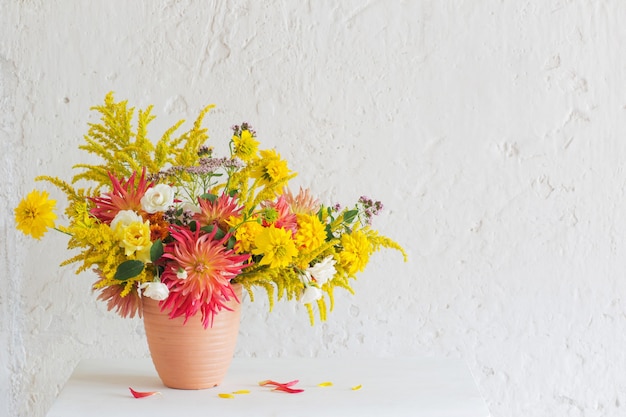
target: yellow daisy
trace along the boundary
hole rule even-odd
[[[260,153],[261,159],[252,174],[252,177],[260,179],[261,183],[266,184],[271,184],[282,180],[288,177],[290,173],[286,161],[281,159],[280,155],[274,150],[262,150]]]
[[[258,265],[269,265],[270,268],[287,267],[294,257],[298,255],[298,251],[292,237],[292,232],[287,230],[271,226],[263,229],[255,238],[255,248],[252,253],[256,255],[264,255]]]
[[[17,229],[27,235],[31,235],[34,239],[40,239],[46,233],[48,228],[54,227],[54,221],[57,217],[53,210],[54,210],[57,201],[49,199],[49,194],[45,191],[40,192],[35,189],[26,196],[14,210]]]
[[[239,158],[244,161],[248,161],[255,158],[257,154],[258,150],[259,143],[254,137],[250,130],[243,130],[240,136],[234,135],[232,139],[234,146],[234,154]]]

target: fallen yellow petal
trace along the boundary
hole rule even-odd
[[[234,398],[234,395],[233,395],[229,393],[220,393],[217,395],[221,398]]]
[[[333,384],[332,382],[326,381],[328,382],[323,382],[318,384],[319,387],[325,387],[332,386]]]
[[[250,394],[250,392],[251,391],[243,389],[245,390],[242,390],[234,391],[233,394]]]
[[[362,385],[360,384],[355,386],[354,386],[350,389],[357,391],[355,390],[360,390],[362,387]]]

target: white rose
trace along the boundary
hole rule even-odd
[[[120,210],[111,222],[110,226],[112,230],[116,230],[118,224],[126,227],[135,222],[139,222],[143,223],[143,218],[134,211],[132,210]]]
[[[141,200],[142,209],[151,214],[164,211],[174,203],[174,192],[173,188],[166,184],[157,184],[157,185],[147,190]]]
[[[317,300],[321,298],[322,296],[322,292],[319,288],[312,286],[306,286],[300,299],[300,300],[303,304],[307,304]]]
[[[336,262],[332,256],[328,256],[321,261],[311,267],[307,268],[306,272],[313,277],[319,286],[321,286],[324,284],[335,275],[336,271],[334,266]]]
[[[169,293],[168,287],[164,284],[160,282],[149,282],[145,283],[142,283],[139,288],[143,290],[143,295],[158,301],[164,300],[168,297]]]

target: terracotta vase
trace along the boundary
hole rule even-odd
[[[204,389],[214,387],[221,383],[227,372],[234,354],[240,321],[241,304],[233,300],[227,304],[232,311],[222,310],[214,317],[213,326],[205,329],[199,317],[191,317],[184,326],[184,317],[170,319],[166,312],[161,312],[157,301],[143,297],[143,318],[146,335],[153,363],[160,378],[167,387],[178,389]],[[242,285],[233,285],[237,297],[241,301]]]

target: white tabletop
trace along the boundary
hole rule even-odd
[[[168,389],[162,385],[149,359],[129,360],[83,360],[77,367],[46,417],[156,416],[284,416],[288,417],[311,416],[360,416],[488,417],[489,412],[464,362],[458,359],[444,358],[389,358],[383,359],[363,358],[325,359],[314,358],[288,359],[235,358],[226,378],[220,386],[207,390],[191,391]],[[259,386],[257,382],[268,379],[283,382],[298,379],[299,383],[293,388],[303,388],[304,392],[294,394],[272,391],[270,387]],[[130,394],[129,387],[137,391],[160,391],[158,395],[137,399]],[[232,398],[222,398],[217,394],[230,393],[247,389],[249,394],[237,394]],[[332,382],[331,386],[319,386],[324,382]]]

